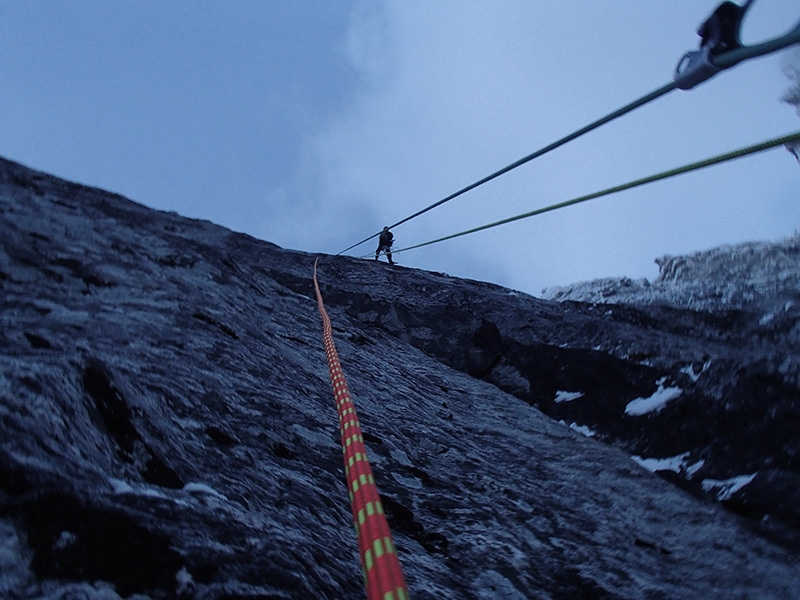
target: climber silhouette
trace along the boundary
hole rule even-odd
[[[387,225],[380,234],[379,239],[379,244],[375,254],[375,261],[379,259],[380,252],[384,251],[390,264],[395,264],[392,259],[391,248],[393,241],[393,235],[389,230]]]

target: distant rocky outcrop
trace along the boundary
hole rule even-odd
[[[344,257],[322,256],[318,273],[336,342],[358,411],[384,507],[413,598],[754,598],[800,598],[800,403],[798,395],[800,303],[786,244],[764,245],[787,275],[775,289],[753,278],[754,299],[721,295],[714,306],[648,301],[625,303],[542,300],[486,283]],[[362,579],[344,479],[338,430],[311,279],[312,257],[203,222],[149,209],[108,192],[66,182],[0,159],[0,598],[119,598],[364,598]],[[690,286],[704,269],[698,257],[691,268],[664,267],[663,286]]]
[[[684,256],[665,256],[655,260],[659,268],[659,275],[652,283],[645,279],[609,278],[567,286],[548,288],[543,291],[543,297],[551,300],[611,304],[651,305],[655,304],[706,311],[739,309],[762,310],[766,319],[776,312],[781,312],[787,304],[795,304],[800,288],[800,229],[795,234],[779,242],[753,242],[721,247]]]

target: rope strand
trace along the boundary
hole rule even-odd
[[[676,88],[675,82],[671,82],[601,118],[518,160],[511,164],[469,185],[452,194],[389,226],[390,230],[409,221],[486,183],[523,165],[616,119],[662,96]],[[380,231],[341,251],[336,255],[340,255],[380,235]]]
[[[677,82],[673,81],[570,134],[461,189],[450,195],[389,226],[392,229],[444,204],[500,176],[590,132],[595,129],[659,98],[677,88]],[[722,70],[727,69],[741,62],[768,54],[800,42],[800,21],[785,34],[758,44],[743,46],[714,57],[711,62],[716,69]],[[339,255],[359,246],[381,234],[378,232],[337,253]]]
[[[331,321],[325,309],[317,277],[317,259],[314,263],[313,280],[318,307],[323,325],[323,338],[331,382],[339,420],[345,472],[361,559],[364,582],[368,600],[408,600],[409,596],[403,573],[369,462],[356,409],[347,385],[332,335]]]
[[[467,230],[419,244],[393,251],[397,253],[419,248],[485,230],[587,201],[644,185],[650,183],[697,170],[770,149],[782,145],[790,144],[800,140],[800,131],[792,134],[764,142],[687,165],[590,194],[538,209]]]

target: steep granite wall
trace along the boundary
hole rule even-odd
[[[362,598],[364,594],[343,474],[336,419],[310,279],[312,258],[206,223],[148,209],[112,194],[64,181],[0,160],[0,596],[8,598]],[[322,257],[320,280],[384,504],[413,598],[730,598],[799,598],[800,571],[787,517],[768,532],[781,546],[760,535],[751,523],[685,492],[630,460],[629,453],[655,459],[671,453],[680,413],[690,425],[697,402],[737,405],[725,391],[763,381],[747,371],[772,360],[779,333],[763,334],[752,361],[740,342],[743,331],[762,332],[745,316],[544,302],[487,284],[345,258]],[[775,395],[750,419],[778,439],[781,422],[795,417],[783,406],[785,380],[775,377],[755,389]],[[684,392],[658,412],[635,416],[624,413],[631,402],[680,385]],[[722,480],[722,468],[709,458],[688,480]],[[788,486],[798,469],[773,458],[775,481]],[[768,445],[753,451],[759,474],[729,498],[757,484],[770,451]],[[572,424],[597,429],[620,450],[572,430]],[[715,423],[700,436],[709,457],[722,427]],[[765,499],[771,506],[792,496],[788,490]],[[690,452],[686,464],[702,460]]]

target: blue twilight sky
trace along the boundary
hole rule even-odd
[[[387,0],[139,1],[133,2],[0,0],[0,155],[68,179],[114,191],[149,206],[211,221],[293,249],[332,254],[667,83],[682,53],[698,46],[697,27],[718,1],[674,0],[667,2],[571,0]],[[499,283],[537,295],[543,287],[608,276],[656,277],[654,258],[749,240],[777,240],[792,234],[800,223],[800,164],[781,147],[763,154],[397,256],[401,264]],[[678,91],[394,230],[398,248],[579,196],[800,129],[795,109],[779,100],[791,83],[781,69],[793,50],[741,64],[689,92]],[[758,0],[744,26],[745,43],[782,33],[800,19],[799,0]],[[353,251],[359,255],[374,251],[374,240]]]

